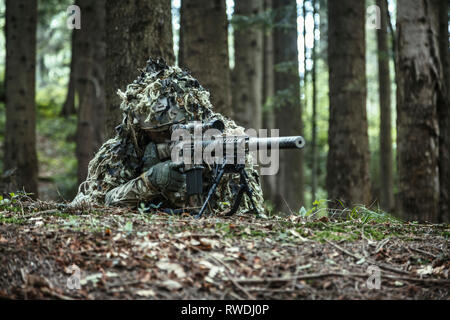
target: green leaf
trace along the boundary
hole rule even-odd
[[[124,229],[124,231],[128,233],[131,233],[133,230],[133,223],[130,221],[129,221],[125,224]]]
[[[302,205],[302,207],[299,212],[300,216],[305,217],[307,216],[307,211]]]

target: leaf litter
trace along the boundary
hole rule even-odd
[[[168,216],[161,213],[140,214],[129,209],[97,207],[83,208],[76,212],[53,208],[42,203],[23,203],[20,213],[9,207],[1,208],[0,221],[0,297],[16,299],[449,299],[449,275],[450,263],[448,249],[449,226],[381,221],[363,219],[307,218],[296,216],[257,218],[251,215],[239,215],[232,218],[217,216],[197,220],[183,216]],[[70,276],[65,270],[74,263],[81,270],[79,290],[68,289],[67,282]],[[372,266],[379,267],[381,278],[381,290],[367,288],[368,270]]]

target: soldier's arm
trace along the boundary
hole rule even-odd
[[[136,206],[143,201],[150,201],[158,196],[167,192],[174,192],[180,190],[183,186],[185,182],[185,176],[176,170],[180,165],[170,161],[160,162],[157,153],[156,145],[151,143],[146,147],[143,159],[143,173],[138,177],[124,184],[113,189],[106,194],[105,201],[106,205],[121,205]]]
[[[105,204],[115,206],[119,205],[130,206],[137,206],[140,202],[145,201],[150,201],[160,195],[162,193],[157,188],[151,184],[145,172],[138,177],[126,183],[111,190],[106,194],[105,199]]]
[[[106,205],[129,205],[133,206],[138,204],[143,201],[150,201],[154,198],[162,194],[164,195],[170,192],[176,192],[183,188],[185,184],[185,176],[176,170],[181,166],[171,161],[165,161],[152,166],[149,170],[145,172],[138,177],[124,184],[113,189],[106,194],[105,201]]]
[[[106,205],[119,205],[132,206],[137,205],[142,201],[150,201],[161,193],[158,189],[150,183],[145,173],[152,167],[161,162],[160,161],[155,143],[150,142],[145,149],[142,161],[142,168],[143,174],[132,180],[111,190],[106,194],[105,201]]]

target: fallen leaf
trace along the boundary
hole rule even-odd
[[[92,282],[94,285],[102,278],[103,274],[101,273],[97,273],[89,275],[79,281],[82,286],[87,284],[88,282]]]
[[[323,285],[323,289],[325,290],[329,288],[330,286],[331,288],[332,282],[330,281],[326,281]]]
[[[296,230],[292,229],[290,229],[289,232],[293,235],[297,237],[302,241],[305,242],[309,240],[305,238],[300,235]]]
[[[174,290],[178,290],[183,287],[182,286],[182,285],[176,281],[172,280],[166,280],[162,282],[161,281],[160,285],[167,289],[171,291]]]
[[[199,240],[201,244],[207,247],[213,248],[219,248],[220,246],[220,242],[218,240],[203,238],[199,239]]]
[[[178,278],[182,278],[186,277],[186,274],[183,269],[180,265],[176,263],[172,263],[167,261],[161,261],[156,264],[156,266],[160,269],[166,271],[169,273],[173,272]]]
[[[155,292],[153,290],[149,289],[145,289],[143,290],[139,290],[135,293],[138,295],[144,297],[148,297],[155,296]]]
[[[436,275],[440,275],[444,273],[443,272],[446,266],[444,265],[443,265],[439,267],[435,267],[432,272],[432,273]]]
[[[429,275],[433,273],[433,267],[431,265],[427,265],[426,267],[416,270],[416,272],[417,274],[422,276],[425,275]]]
[[[208,268],[206,269],[210,269],[214,267],[214,265],[208,261],[206,260],[202,260],[199,262],[199,266],[200,264],[202,268],[203,266],[203,269]]]

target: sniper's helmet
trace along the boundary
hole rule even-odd
[[[168,130],[172,125],[197,120],[203,120],[209,118],[213,113],[208,91],[203,88],[196,79],[192,77],[188,71],[175,66],[168,66],[163,59],[148,59],[146,68],[141,74],[133,83],[128,85],[125,93],[119,90],[118,93],[122,100],[121,108],[124,112],[124,120],[122,125],[132,125],[134,130],[141,130],[153,132],[159,132]]]

